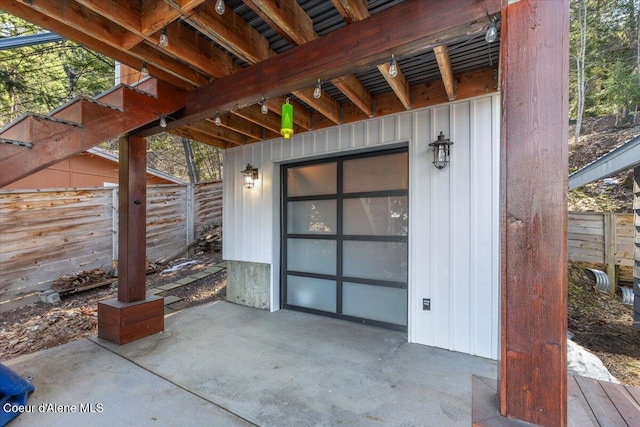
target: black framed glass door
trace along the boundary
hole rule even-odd
[[[282,216],[282,308],[305,311],[400,330],[407,330],[408,231],[408,151],[401,149],[282,166],[283,185]]]

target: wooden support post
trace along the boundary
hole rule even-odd
[[[612,295],[616,293],[617,279],[617,272],[615,256],[615,252],[617,244],[616,239],[617,232],[616,227],[616,219],[615,214],[608,212],[610,213],[604,213],[603,220],[604,218],[604,242],[606,270],[610,284],[610,292]]]
[[[500,412],[502,416],[544,426],[562,427],[567,425],[567,225],[569,23],[569,2],[557,1],[519,0],[503,1],[501,58],[502,74],[502,139],[501,196],[502,200],[501,351],[499,389]]]
[[[146,142],[144,138],[130,135],[120,138],[119,155],[119,190],[118,265],[118,298],[98,302],[98,336],[118,344],[123,344],[162,331],[164,327],[164,307],[162,298],[153,296],[145,300],[146,252]]]
[[[127,303],[145,299],[146,228],[146,142],[144,138],[130,135],[121,137],[119,143],[119,237],[118,260],[118,300]]]
[[[633,275],[634,305],[634,318],[633,320],[635,329],[640,331],[640,165],[634,169],[633,189],[634,197],[633,205],[634,215],[634,262]]]

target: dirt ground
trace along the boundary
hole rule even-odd
[[[72,341],[97,335],[97,301],[115,297],[117,292],[117,282],[113,284],[62,297],[62,301],[54,305],[39,302],[0,314],[0,361],[8,360],[19,356],[63,344]],[[172,295],[183,299],[168,306],[164,311],[179,310],[218,299],[224,299],[226,288],[226,270],[222,270],[214,274],[187,285],[159,294],[165,297]],[[181,268],[175,272],[161,273],[165,269],[183,263],[187,259],[178,259],[146,276],[146,288],[150,289],[163,284],[167,284],[199,272],[222,262],[221,252],[203,253],[193,260],[197,263]]]
[[[632,307],[622,304],[620,295],[613,296],[596,290],[592,281],[577,264],[571,263],[569,273],[568,328],[574,335],[574,341],[588,349],[599,357],[612,374],[625,384],[640,387],[640,333],[632,328]],[[102,288],[98,288],[65,297],[56,305],[37,303],[0,314],[0,360],[5,360],[79,339],[95,336],[97,332],[97,301],[116,296],[116,284]],[[225,299],[226,269],[188,285],[160,294],[165,297],[171,295],[184,299],[168,306],[168,310],[179,310],[218,299]],[[199,272],[221,262],[220,253],[201,255],[193,260],[197,262],[171,273],[156,272],[147,276],[146,285],[148,289],[172,282]],[[170,263],[171,267],[186,262],[184,258]]]
[[[620,292],[613,295],[596,290],[591,279],[578,264],[571,263],[569,271],[568,326],[569,331],[575,334],[573,340],[593,353],[600,358],[611,374],[625,384],[640,387],[640,331],[636,331],[633,326],[633,313],[632,306],[623,304]]]

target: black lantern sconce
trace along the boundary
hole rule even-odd
[[[433,164],[436,168],[441,169],[445,168],[449,164],[450,156],[450,146],[454,144],[449,139],[445,139],[443,132],[441,131],[436,141],[428,145],[433,148]]]
[[[241,171],[243,179],[243,186],[248,189],[254,188],[255,182],[258,178],[258,169],[253,167],[249,164],[247,164],[246,169]]]

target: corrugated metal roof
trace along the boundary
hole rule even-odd
[[[484,38],[484,34],[479,34],[466,40],[460,40],[448,46],[454,74],[460,74],[484,68],[497,64],[499,57],[499,49],[500,39],[489,45]],[[410,57],[398,57],[398,64],[410,85],[418,85],[440,80],[441,76],[433,51]],[[299,0],[298,3],[313,21],[315,31],[322,36],[347,25],[343,18],[330,1],[326,0]],[[241,0],[227,0],[226,5],[239,15],[268,40],[271,48],[277,53],[281,53],[291,48],[289,42],[274,30]],[[390,88],[386,81],[377,68],[353,73],[374,97],[389,92]],[[403,2],[405,0],[370,0],[368,4],[368,11],[373,15]],[[330,82],[322,82],[323,88],[333,99],[342,104],[349,102],[348,98]],[[250,65],[231,54],[235,59],[237,63],[244,67]]]

